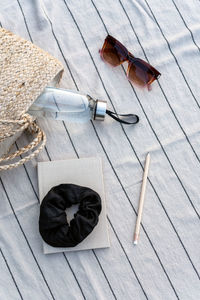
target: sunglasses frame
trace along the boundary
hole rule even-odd
[[[127,77],[130,81],[134,81],[129,78],[129,74],[132,64],[138,67],[147,73],[150,73],[152,77],[149,81],[144,84],[148,86],[153,82],[153,81],[158,79],[161,75],[161,73],[148,63],[141,59],[136,57],[130,52],[128,50],[123,44],[116,39],[110,35],[108,35],[105,40],[102,48],[99,52],[102,59],[105,62],[113,67],[119,66],[120,65],[126,61],[128,61],[128,68],[126,72]],[[108,43],[113,46],[117,52],[120,62],[116,65],[114,65],[110,63],[104,58],[103,54],[106,47]],[[124,56],[124,60],[120,58]]]

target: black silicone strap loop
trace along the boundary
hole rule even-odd
[[[121,123],[131,125],[131,124],[135,124],[139,122],[139,117],[137,115],[133,114],[117,114],[109,110],[106,110],[106,113],[111,117],[117,121]],[[134,120],[133,122],[129,122],[119,118],[119,116],[121,117],[125,117],[126,119],[126,117],[130,118],[130,117],[132,118],[133,116]]]

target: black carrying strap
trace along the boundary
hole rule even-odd
[[[139,117],[137,115],[133,114],[117,114],[109,110],[106,110],[106,113],[111,117],[117,121],[121,123],[131,125],[131,124],[135,124],[139,122]],[[130,118],[130,117],[132,118],[133,117],[135,121],[131,122],[129,122],[119,118],[118,116],[122,117],[126,117]]]

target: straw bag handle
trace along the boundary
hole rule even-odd
[[[19,126],[19,128],[16,128],[9,132],[10,133],[5,133],[4,135],[0,136],[0,142],[5,138],[9,137],[13,135],[17,132],[22,131],[27,128],[32,134],[37,134],[33,141],[11,154],[7,155],[5,155],[1,158],[0,159],[0,163],[3,162],[11,160],[20,155],[23,154],[36,147],[41,143],[41,145],[30,154],[21,159],[17,162],[4,165],[0,166],[0,171],[2,170],[6,170],[14,168],[30,160],[40,153],[39,152],[44,148],[44,147],[46,143],[46,136],[44,132],[40,128],[33,120],[33,118],[28,114],[24,114],[22,119],[20,120],[0,120],[0,123],[5,124],[3,125],[10,124],[15,124]]]

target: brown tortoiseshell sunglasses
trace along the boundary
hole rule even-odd
[[[123,62],[128,61],[127,77],[130,81],[135,83],[139,85],[140,86],[146,86],[149,88],[151,83],[156,79],[160,77],[161,73],[158,71],[152,66],[146,62],[139,58],[134,57],[127,49],[126,47],[113,37],[109,35],[106,38],[102,48],[100,51],[101,58],[107,63],[114,67],[118,66],[123,63]]]

